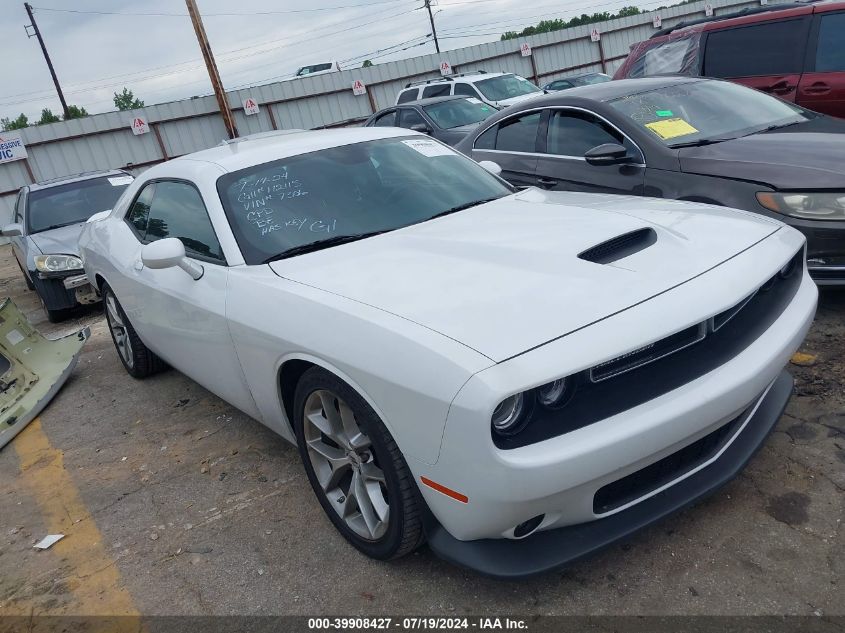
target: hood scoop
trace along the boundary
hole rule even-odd
[[[639,252],[655,244],[657,240],[656,230],[647,227],[619,235],[581,252],[576,256],[582,260],[599,264],[609,264]]]

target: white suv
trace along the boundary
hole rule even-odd
[[[481,70],[474,72],[409,83],[397,96],[396,105],[426,98],[449,95],[458,95],[476,98],[494,107],[501,108],[541,95],[543,91],[521,76],[510,73],[490,73]]]

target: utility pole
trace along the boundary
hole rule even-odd
[[[440,54],[440,49],[433,17],[431,6],[431,0],[425,0],[425,7],[428,11],[434,41],[437,53]]]
[[[69,118],[69,111],[56,74],[39,29],[34,17],[32,7],[27,1],[24,5],[31,23],[31,24],[25,27],[28,38],[34,36],[28,32],[28,28],[33,28],[34,34],[38,40],[53,80],[62,106],[65,120]]]
[[[195,0],[186,0],[187,8],[194,27],[197,39],[201,49],[218,104],[229,138],[236,138],[238,134],[233,115],[229,107],[227,99],[211,49]]]

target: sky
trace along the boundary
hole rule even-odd
[[[292,75],[299,66],[337,60],[343,69],[358,67],[368,58],[377,63],[435,52],[428,16],[421,0],[240,0],[196,0],[226,90],[276,81]],[[84,107],[91,114],[115,110],[112,95],[126,86],[148,105],[212,93],[184,0],[29,0],[68,103]],[[497,40],[501,32],[520,29],[544,19],[563,18],[599,11],[614,11],[632,0],[565,0],[554,2],[547,0],[438,0],[432,3],[441,51]],[[44,107],[60,115],[61,107],[36,38],[28,38],[24,28],[29,22],[22,0],[0,0],[0,117],[16,118],[21,112],[37,122]],[[645,9],[654,1],[635,3]]]

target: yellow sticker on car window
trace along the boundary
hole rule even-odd
[[[699,132],[699,131],[685,120],[678,118],[669,119],[651,122],[645,125],[662,139],[666,140]]]

